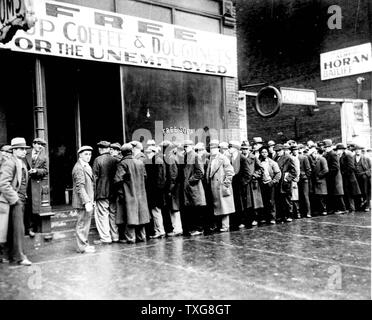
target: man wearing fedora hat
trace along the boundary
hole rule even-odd
[[[41,138],[35,138],[33,141],[33,145],[31,151],[27,153],[25,158],[28,170],[29,170],[30,182],[28,189],[28,194],[32,201],[27,201],[25,213],[25,223],[26,233],[32,238],[35,234],[36,222],[35,220],[36,214],[40,212],[41,202],[42,186],[41,181],[48,175],[47,158],[45,152],[46,141]]]
[[[30,266],[31,264],[24,253],[24,210],[27,197],[28,171],[24,160],[27,151],[30,147],[26,145],[25,139],[19,137],[11,140],[11,148],[13,152],[13,156],[8,159],[1,167],[0,178],[0,243],[5,243],[8,239],[9,253],[9,260],[13,260],[21,265]],[[8,218],[10,228],[8,230]]]
[[[119,241],[118,229],[115,221],[116,205],[114,193],[114,178],[117,166],[117,160],[110,155],[110,143],[107,141],[101,141],[97,144],[100,155],[94,160],[92,169],[95,177],[96,186],[95,193],[96,206],[95,215],[95,220],[97,229],[100,236],[100,240],[96,241],[95,244],[107,244]]]
[[[95,180],[92,169],[89,164],[92,154],[93,148],[89,146],[81,146],[77,152],[79,158],[72,171],[73,188],[72,203],[73,208],[77,210],[76,236],[77,246],[77,251],[81,253],[90,253],[95,252],[95,248],[89,245],[88,237],[91,223],[91,218],[94,211],[94,206]]]
[[[130,143],[132,146],[133,147],[132,152],[133,158],[141,161],[144,163],[146,159],[146,157],[144,153],[143,152],[143,144],[138,141],[131,141]]]
[[[356,145],[355,150],[354,162],[356,170],[356,176],[361,192],[361,197],[359,205],[360,209],[367,212],[370,210],[371,194],[371,159],[368,157],[362,154],[362,149],[364,148],[359,145]]]
[[[346,150],[346,147],[341,143],[337,143],[335,150],[339,157],[341,174],[342,174],[344,193],[344,199],[345,197],[347,207],[350,213],[355,213],[355,203],[354,198],[360,197],[361,193],[355,174],[355,165],[353,156],[350,152]]]
[[[324,157],[326,158],[329,171],[327,175],[328,205],[327,203],[328,210],[332,213],[338,214],[342,213],[346,213],[346,207],[343,198],[344,193],[342,177],[340,169],[340,162],[338,157],[336,153],[333,149],[332,139],[323,140]]]

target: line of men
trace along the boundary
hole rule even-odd
[[[371,159],[363,154],[362,147],[355,145],[344,146],[340,143],[334,145],[330,139],[317,143],[309,141],[304,145],[291,140],[284,144],[276,144],[272,140],[265,145],[260,137],[255,137],[251,147],[248,142],[231,141],[227,143],[211,140],[207,151],[205,145],[188,140],[177,144],[166,141],[156,145],[154,140],[149,140],[145,151],[140,142],[134,141],[123,145],[102,141],[98,143],[99,156],[90,164],[93,147],[83,146],[78,151],[79,159],[73,170],[73,205],[78,211],[78,220],[76,229],[78,252],[95,252],[94,246],[89,245],[88,239],[91,217],[94,213],[97,228],[100,238],[95,244],[109,244],[113,242],[134,243],[158,238],[185,235],[195,236],[216,231],[225,232],[266,223],[271,224],[291,222],[293,218],[311,217],[315,215],[354,213],[356,209],[369,211],[371,187]]]

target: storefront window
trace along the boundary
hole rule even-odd
[[[223,128],[222,111],[222,81],[221,77],[191,73],[170,71],[158,69],[152,69],[128,66],[123,66],[124,80],[123,78],[125,105],[126,129],[126,139],[131,140],[134,138],[139,139],[141,135],[133,136],[136,130],[142,129],[150,131],[153,138],[155,135],[155,121],[163,121],[163,130],[170,129],[167,131],[187,133],[190,129],[194,132],[199,129],[209,128],[218,130]],[[149,139],[144,132],[143,139]]]
[[[115,3],[113,2],[116,0],[58,0],[56,1],[69,3],[82,6],[89,7],[102,10],[110,11],[114,11],[115,7]]]
[[[176,12],[175,19],[175,24],[186,27],[200,30],[205,31],[217,33],[220,33],[220,20],[207,17],[177,10]]]

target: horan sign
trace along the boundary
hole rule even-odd
[[[366,43],[364,44],[333,51],[328,52],[320,54],[321,74],[321,80],[326,80],[336,78],[349,76],[357,74],[371,72],[372,70],[372,54],[371,43]]]

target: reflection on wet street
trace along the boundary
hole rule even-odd
[[[371,299],[371,222],[369,213],[357,213],[352,215],[336,215],[297,220],[291,223],[196,237],[158,239],[135,245],[118,244],[96,247],[96,254],[76,254],[74,239],[39,244],[37,239],[29,241],[28,256],[34,263],[32,267],[23,267],[0,263],[0,299],[129,299],[133,300],[152,299],[186,299],[227,299],[231,300],[250,299]],[[92,238],[98,237],[93,233]]]

